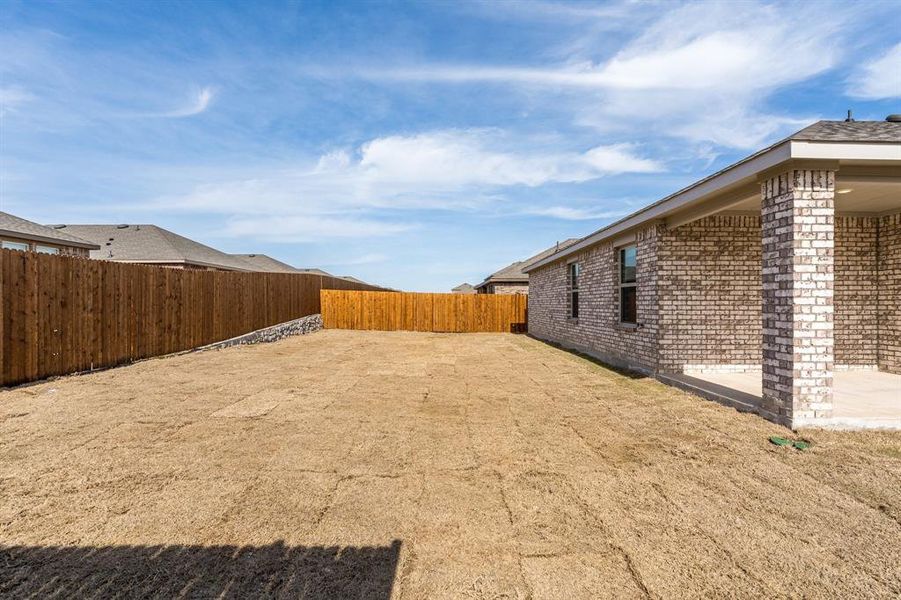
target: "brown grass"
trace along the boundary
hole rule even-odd
[[[674,390],[649,379],[633,379],[523,336],[326,331],[277,343],[151,360],[127,367],[0,392],[0,594],[61,591],[63,597],[112,590],[149,595],[284,595],[418,598],[670,597],[703,596],[885,597],[901,594],[901,434],[804,432],[814,445],[804,452],[769,445],[767,436],[788,434],[783,428]]]

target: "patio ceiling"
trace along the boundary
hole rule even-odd
[[[837,213],[869,213],[880,214],[896,210],[901,210],[901,178],[877,177],[864,178],[855,176],[843,177],[840,171],[836,178],[836,188],[835,207]],[[733,211],[759,213],[760,201],[759,192],[754,191],[724,210]]]

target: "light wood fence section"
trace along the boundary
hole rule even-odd
[[[0,249],[0,385],[17,384],[56,375],[93,369],[194,348],[311,314],[320,313],[320,290],[324,288],[341,289],[382,289],[330,277],[306,274],[227,272],[176,269]]]
[[[322,321],[326,328],[370,330],[394,330],[440,332],[525,332],[527,320],[527,295],[443,294],[391,292],[321,290]]]

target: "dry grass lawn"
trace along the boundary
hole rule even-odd
[[[766,438],[788,430],[644,379],[633,379],[524,336],[326,331],[271,344],[176,356],[0,392],[0,596],[58,593],[60,597],[120,594],[134,596],[488,598],[717,597],[898,597],[901,589],[901,434],[804,432],[814,445],[805,452],[771,446]]]

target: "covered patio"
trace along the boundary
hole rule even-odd
[[[833,405],[832,416],[821,418],[817,426],[836,429],[901,429],[901,375],[871,370],[838,371],[833,374]],[[753,411],[762,401],[762,371],[750,371],[738,372],[704,372],[667,376],[673,384],[707,398],[745,410]]]
[[[676,265],[660,272],[660,379],[792,427],[867,428],[901,429],[901,137],[896,123],[819,123],[738,165],[732,182],[720,182],[719,189],[701,202],[667,217],[658,250],[663,265]]]

